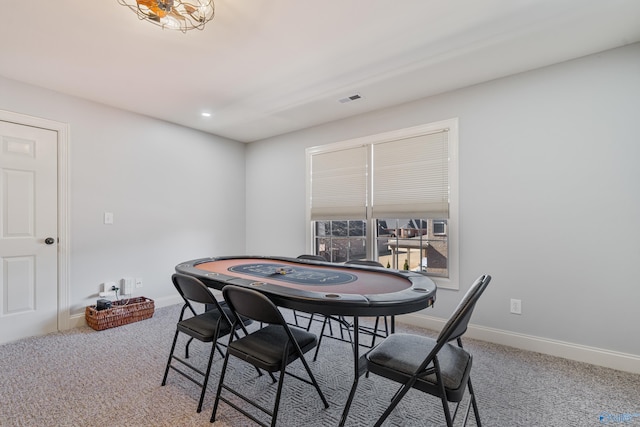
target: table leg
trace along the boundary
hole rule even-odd
[[[349,412],[350,407],[354,398],[355,394],[361,374],[365,369],[364,362],[361,366],[359,347],[359,321],[357,316],[354,316],[353,325],[354,334],[353,335],[353,341],[354,373],[354,377],[352,387],[348,398],[340,421],[339,426],[344,426]]]

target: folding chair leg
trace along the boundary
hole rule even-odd
[[[305,356],[301,355],[300,359],[313,385],[316,389],[326,409],[327,408],[329,407],[328,401],[327,401],[318,384],[315,377],[312,372],[307,362]]]
[[[376,338],[380,337],[379,336],[378,333],[380,320],[380,316],[377,316],[375,321],[374,326],[372,337],[371,348],[375,347]],[[387,316],[383,316],[384,326],[384,337],[389,336],[389,325],[388,318]]]
[[[415,382],[415,379],[408,383],[403,386],[396,394],[392,401],[383,414],[378,420],[373,427],[380,427],[399,403],[404,396],[411,388]]]
[[[371,346],[372,348],[375,347],[375,341],[377,337],[378,332],[379,322],[380,317],[378,315],[375,320],[373,333],[372,338]],[[386,327],[386,316],[385,318],[385,329]]]
[[[436,371],[436,375],[440,390],[440,395],[444,413],[447,427],[453,427],[453,420],[451,416],[449,405],[446,395],[443,379],[439,373],[440,369],[439,363],[437,359],[435,359],[434,364]]]
[[[311,313],[309,318],[309,322],[306,328],[307,331],[309,331],[312,325],[312,323],[314,319],[314,315],[315,314]]]
[[[470,396],[471,401],[473,408],[476,421],[477,427],[482,427],[476,400],[475,395],[471,382],[471,378],[469,378],[468,381],[468,385]]]
[[[163,386],[166,385],[166,382],[171,363],[171,362],[176,345],[178,336],[180,332],[176,330],[176,331],[172,345],[168,359],[165,371],[161,385]]]
[[[229,358],[229,353],[227,352],[225,356],[221,372],[217,390],[211,417],[209,422],[213,423],[215,420],[215,418],[219,404],[220,399],[224,382],[224,379],[226,374],[226,370]]]
[[[222,358],[223,356],[224,358],[224,354],[225,354],[221,347],[220,347],[219,343],[216,342],[215,344],[216,348],[220,354]]]
[[[197,413],[200,413],[202,408],[203,402],[207,388],[207,386],[212,365],[212,364],[216,349],[216,346],[213,342],[207,367],[202,385],[202,390],[197,409]]]
[[[317,358],[320,347],[324,334],[325,329],[329,318],[326,316],[323,321],[323,323],[319,337],[317,345],[315,351],[313,360],[317,362]]]
[[[349,336],[349,341],[352,341],[351,338],[350,332],[348,327],[348,323],[344,316],[339,316],[338,319],[339,324],[340,328],[340,337],[343,341],[344,339],[344,330],[346,330]]]
[[[280,399],[284,382],[285,373],[286,369],[286,364],[283,364],[280,373],[278,386],[274,406],[274,408],[272,412],[272,416],[271,427],[276,427],[276,421],[279,409]]]
[[[345,326],[345,329],[347,333],[348,337],[348,342],[353,343],[353,337],[352,337],[350,328],[347,326]],[[354,333],[358,333],[360,331],[355,330],[355,327],[354,329]],[[345,325],[348,325],[348,322],[343,318],[345,322]]]
[[[448,402],[446,398],[446,393],[441,396],[441,399],[445,416],[446,423],[447,427],[453,427],[453,423],[450,411]]]
[[[298,319],[298,315],[296,311],[297,310],[291,310],[293,311],[294,321],[295,326],[298,326],[299,328]]]
[[[189,349],[190,345],[194,338],[192,336],[187,342],[187,344],[185,346],[185,358],[188,359],[189,357]]]

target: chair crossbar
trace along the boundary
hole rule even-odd
[[[270,416],[273,416],[273,411],[254,402],[250,400],[246,397],[235,390],[226,385],[223,385],[223,388],[233,394],[237,397],[241,399]],[[235,408],[240,410],[242,413],[242,410],[229,401],[224,396],[220,396],[220,399],[229,404]]]
[[[257,424],[263,427],[269,427],[269,425],[265,423],[244,409],[228,399],[220,395],[219,399],[245,416],[253,421]],[[229,387],[223,386],[229,391],[247,403],[250,404],[257,409],[261,410],[270,416],[272,416],[272,412],[267,410],[260,406],[255,404],[233,390],[227,388]]]
[[[291,372],[286,371],[285,374],[297,379],[305,383],[313,386],[314,384],[313,382],[305,378],[298,376],[298,375]]]
[[[205,375],[205,372],[201,370],[182,359],[174,355],[173,354],[172,359],[177,361],[203,376]],[[169,368],[174,370],[186,376],[186,375],[176,367],[170,364]],[[201,383],[197,382],[197,384],[202,385]]]
[[[203,382],[201,382],[191,376],[187,373],[174,366],[170,366],[170,368],[187,379],[198,385],[202,387],[203,386]]]

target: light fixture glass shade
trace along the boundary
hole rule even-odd
[[[202,30],[207,22],[209,22],[214,16],[215,10],[213,0],[191,0],[187,1],[179,0],[118,0],[118,3],[128,7],[137,14],[140,19],[149,21],[163,28],[179,30],[183,32],[193,29],[197,29]]]

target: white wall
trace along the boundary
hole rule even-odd
[[[640,43],[622,48],[386,109],[250,144],[247,151],[247,249],[250,253],[294,256],[305,251],[305,148],[450,118],[460,118],[460,292],[440,290],[435,308],[423,311],[424,316],[446,318],[470,283],[481,273],[490,273],[494,278],[471,321],[481,329],[531,338],[591,351],[600,349],[630,357],[640,373],[640,309],[640,285],[637,272],[640,250]],[[509,314],[509,298],[522,299],[522,316]]]
[[[244,213],[245,172],[244,167],[245,145],[218,137],[13,81],[0,78],[0,109],[67,123],[70,127],[70,301],[72,314],[81,319],[86,305],[94,304],[102,282],[118,280],[123,277],[142,277],[144,287],[136,291],[136,295],[143,295],[157,300],[170,299],[176,296],[170,277],[176,264],[189,259],[231,253],[243,253],[245,244]],[[114,225],[103,225],[104,211],[114,212]]]
[[[618,352],[639,367],[640,287],[635,273],[640,255],[640,169],[636,164],[640,158],[640,43],[635,45],[274,138],[246,146],[236,142],[0,78],[0,109],[70,123],[71,240],[70,297],[73,312],[80,317],[85,305],[93,303],[101,282],[127,276],[142,277],[145,285],[140,294],[162,301],[176,295],[168,279],[178,261],[221,254],[296,255],[306,251],[304,209],[305,148],[454,117],[460,118],[460,278],[460,292],[440,290],[436,307],[423,311],[421,319],[446,318],[473,279],[486,271],[495,277],[472,318],[477,329],[526,339],[530,343],[562,343],[592,351]],[[522,316],[508,314],[509,298],[522,298]],[[108,226],[101,223],[104,210],[115,213],[115,224]]]

